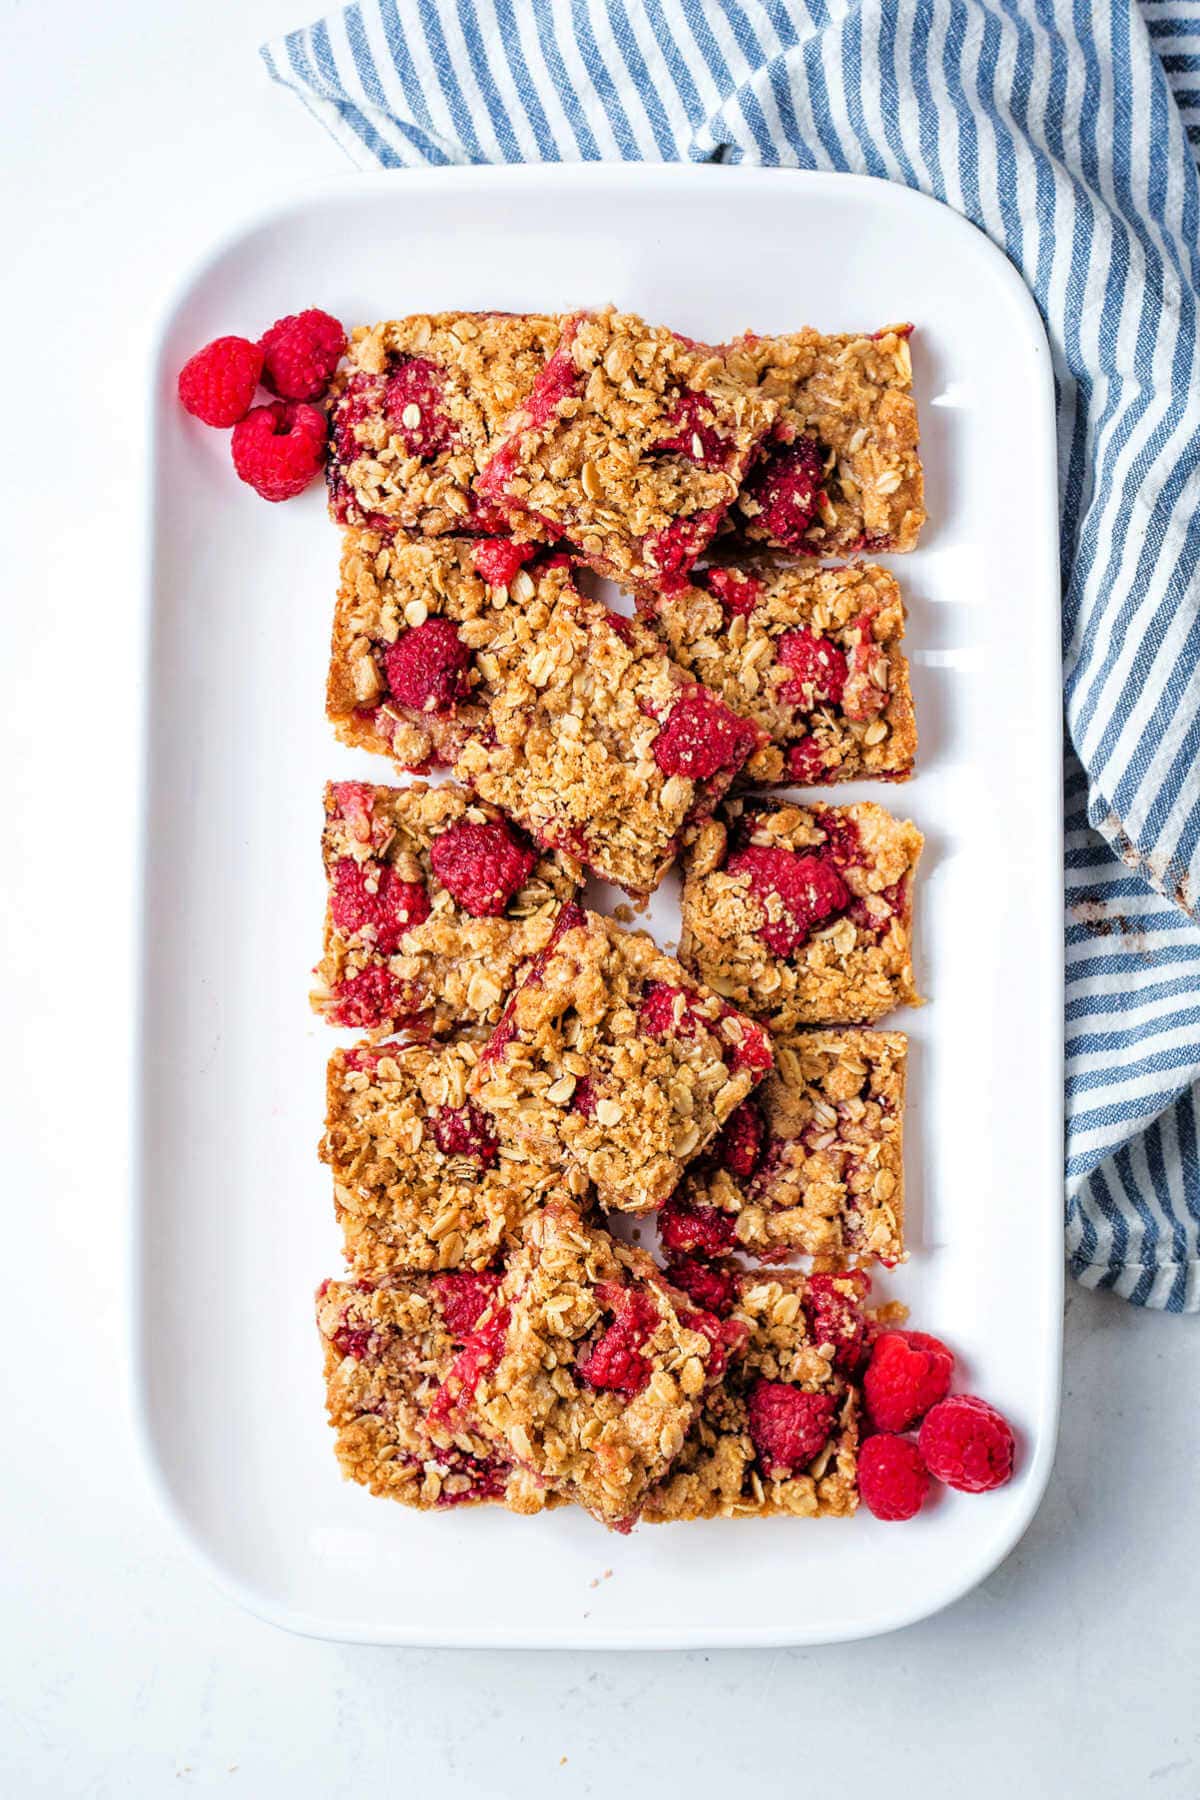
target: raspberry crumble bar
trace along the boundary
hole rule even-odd
[[[722,522],[780,408],[762,390],[756,366],[735,375],[723,349],[708,347],[610,308],[591,314],[577,314],[566,322],[558,348],[513,416],[476,486],[479,495],[509,517],[517,536],[543,535],[567,539],[598,572],[631,586],[668,590],[681,584]]]
[[[904,629],[904,610],[898,586],[888,571],[868,564],[825,569],[811,562],[792,567],[747,559],[737,565],[712,566],[694,576],[692,586],[654,602],[651,616],[679,664],[765,730],[770,740],[745,763],[741,776],[752,783],[813,785],[868,778],[903,780],[911,773],[917,738],[907,662],[900,647]]]
[[[470,1092],[497,1120],[499,1129],[541,1156],[564,1155],[584,1169],[604,1207],[636,1213],[655,1209],[673,1192],[688,1161],[702,1150],[772,1066],[771,1042],[763,1028],[696,983],[644,933],[629,933],[612,920],[570,904],[562,910],[548,948],[532,964],[471,1076]]]
[[[732,374],[780,407],[769,448],[750,473],[739,497],[736,516],[746,536],[793,554],[817,556],[913,550],[925,516],[908,325],[893,325],[869,336],[823,335],[809,329],[785,336],[761,337],[748,333],[726,347]]]
[[[565,557],[540,558],[524,569],[514,565],[520,548],[496,539],[385,543],[374,534],[348,533],[329,687],[331,717],[345,741],[387,751],[402,764],[452,760],[455,774],[485,799],[502,807],[540,842],[637,894],[657,886],[686,833],[707,816],[764,734],[675,665],[652,629],[576,592]]]
[[[858,1391],[852,1380],[862,1361],[871,1324],[862,1308],[869,1284],[858,1272],[807,1276],[796,1271],[771,1272],[707,1269],[709,1293],[733,1326],[740,1326],[746,1341],[721,1385],[711,1390],[677,1460],[649,1497],[643,1515],[648,1522],[664,1523],[720,1516],[735,1517],[847,1515],[857,1507]]]
[[[833,1266],[875,1257],[891,1265],[904,1257],[903,1118],[907,1041],[903,1033],[849,1028],[776,1033],[774,1040],[775,1068],[731,1117],[705,1160],[692,1168],[659,1217],[663,1245],[684,1252],[710,1252],[717,1245],[778,1260],[800,1251]]]
[[[326,785],[323,854],[328,886],[324,949],[314,1006],[336,1026],[379,1031],[417,1027],[443,1035],[459,1026],[492,1027],[527,960],[545,947],[560,905],[574,893],[574,875],[557,856],[535,852],[498,812],[450,783],[433,789],[422,782],[403,789],[341,781]]]
[[[452,1431],[430,1416],[440,1385],[494,1293],[497,1278],[462,1272],[437,1275],[395,1275],[377,1284],[325,1281],[317,1291],[316,1312],[324,1350],[328,1419],[335,1432],[335,1452],[344,1475],[379,1495],[419,1509],[444,1509],[463,1504],[502,1501],[517,1512],[535,1512],[554,1502],[542,1485],[492,1444],[460,1424]]]
[[[355,330],[347,359],[334,381],[327,474],[331,515],[341,525],[367,525],[387,533],[398,529],[429,535],[496,528],[475,494],[476,477],[493,450],[501,424],[527,397],[561,335],[562,320],[556,316],[491,313],[447,313],[411,317]]]
[[[488,1267],[513,1239],[524,1216],[554,1193],[564,1193],[571,1175],[582,1192],[587,1184],[580,1170],[556,1171],[532,1158],[523,1145],[500,1142],[491,1118],[467,1098],[466,1089],[479,1049],[468,1041],[442,1044],[360,1046],[335,1052],[328,1065],[326,1132],[320,1154],[333,1172],[335,1208],[343,1233],[347,1261],[355,1274],[377,1278],[398,1267],[418,1271]]]
[[[701,830],[685,865],[680,960],[715,992],[784,1030],[799,1024],[874,1021],[899,1005],[918,1001],[912,965],[912,883],[923,840],[915,825],[897,820],[872,802],[838,808],[815,802],[809,806],[747,798],[730,800]]]
[[[683,1445],[707,1387],[719,1380],[744,1334],[739,1323],[720,1320],[671,1288],[646,1253],[616,1242],[563,1206],[553,1205],[532,1216],[490,1307],[448,1372],[432,1413],[455,1429],[480,1434],[536,1483],[578,1502],[608,1526],[625,1531],[636,1520],[649,1487],[663,1476]]]

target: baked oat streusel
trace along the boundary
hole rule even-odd
[[[546,945],[560,905],[573,894],[577,872],[552,853],[538,853],[496,810],[450,783],[435,788],[419,781],[404,789],[357,782],[327,783],[322,848],[328,886],[324,947],[313,1004],[334,1025],[379,1032],[416,1026],[439,1035],[462,1027],[494,1027],[508,993],[531,958]]]
[[[870,564],[825,568],[808,561],[792,568],[766,559],[744,559],[735,564],[716,564],[695,575],[690,587],[647,604],[647,615],[666,640],[676,661],[764,730],[770,741],[750,756],[740,778],[757,785],[813,785],[868,778],[903,780],[911,773],[917,738],[907,662],[900,647],[904,629],[904,610],[898,586],[889,572]]]
[[[558,348],[506,426],[504,436],[476,486],[480,496],[510,517],[515,534],[566,538],[597,571],[631,586],[668,590],[685,582],[689,570],[721,524],[779,410],[761,391],[757,368],[743,360],[746,372],[734,375],[724,350],[697,343],[609,308],[567,320]]]
[[[783,1030],[799,1024],[874,1021],[901,1004],[918,1002],[912,964],[912,883],[923,840],[915,825],[897,820],[873,802],[834,807],[817,802],[807,806],[749,798],[727,801],[714,819],[702,827],[684,865],[680,961],[715,992]]]
[[[496,1117],[500,1131],[526,1143],[537,1156],[564,1155],[584,1170],[603,1206],[636,1213],[654,1209],[671,1194],[688,1162],[707,1144],[772,1065],[770,1044],[764,1029],[697,984],[645,934],[628,932],[614,921],[571,904],[564,908],[551,941],[513,996],[468,1085],[473,1098]]]

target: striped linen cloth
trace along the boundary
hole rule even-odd
[[[1053,350],[1058,395],[1066,722],[1067,1250],[1078,1279],[1167,1311],[1200,1310],[1200,449],[1200,188],[1187,134],[1200,152],[1200,0],[826,0],[365,0],[263,47],[269,74],[295,91],[360,167],[549,160],[709,160],[850,171],[896,180],[945,200],[988,233],[1023,273],[1039,304]]]

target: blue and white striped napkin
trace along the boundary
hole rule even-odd
[[[1040,306],[1054,354],[1058,392],[1066,719],[1067,1247],[1077,1278],[1166,1311],[1200,1310],[1200,343],[1197,332],[1200,256],[1200,0],[830,0],[365,0],[263,48],[271,76],[294,90],[361,167],[548,160],[709,160],[853,171],[898,181],[946,201],[987,232],[1023,273]]]

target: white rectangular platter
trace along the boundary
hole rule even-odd
[[[878,1633],[935,1611],[984,1578],[1019,1538],[1043,1493],[1052,1460],[1058,1405],[1062,1284],[1062,1010],[1059,625],[1054,428],[1049,354],[1033,303],[1001,253],[949,209],[879,180],[738,168],[584,166],[355,177],[252,221],[200,265],[165,320],[153,376],[140,1163],[135,1219],[135,1359],[144,1435],[167,1505],[222,1583],[263,1616],[307,1633],[390,1643],[624,1647],[804,1644]],[[349,323],[442,308],[562,310],[610,300],[709,341],[743,330],[865,329],[910,319],[931,518],[918,554],[890,560],[905,590],[921,746],[918,775],[907,787],[846,789],[831,798],[875,798],[916,820],[928,844],[917,891],[918,974],[929,1005],[890,1019],[912,1035],[906,1150],[912,1261],[876,1284],[962,1353],[965,1385],[1001,1405],[1021,1433],[1020,1471],[1007,1489],[979,1498],[945,1494],[915,1521],[720,1521],[610,1535],[574,1509],[528,1521],[489,1507],[418,1516],[340,1481],[325,1420],[312,1290],[341,1266],[326,1171],[316,1161],[330,1033],[306,1008],[322,920],[321,785],[327,777],[389,777],[385,763],[338,747],[323,719],[323,686],[339,545],[317,488],[285,506],[266,506],[233,477],[227,434],[205,430],[177,407],[173,379],[189,353],[219,333],[259,334],[276,316],[318,303]],[[660,941],[675,942],[678,911],[669,889],[650,917]]]

